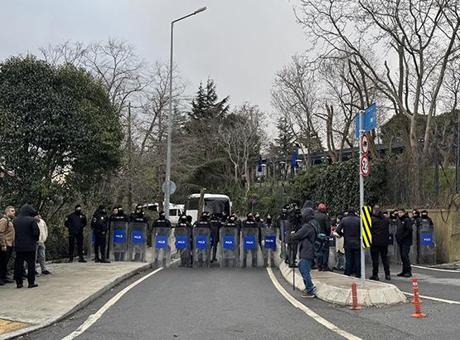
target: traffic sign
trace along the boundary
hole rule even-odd
[[[170,195],[174,194],[177,188],[176,184],[172,181],[169,181]],[[163,182],[162,187],[162,192],[165,193],[166,193],[167,186],[166,188],[167,182],[165,182],[167,181]]]
[[[369,147],[369,140],[367,135],[365,134],[363,134],[361,138],[361,148],[364,155],[366,156],[368,155]]]
[[[361,158],[360,165],[360,169],[361,175],[365,177],[369,176],[370,172],[370,164],[369,159],[367,155],[363,155]]]

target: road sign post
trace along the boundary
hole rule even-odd
[[[361,255],[360,259],[361,265],[361,281],[363,288],[365,285],[365,254],[363,244],[363,221],[360,217],[360,241],[361,249],[360,247]],[[359,169],[360,178],[359,176],[360,192],[360,207],[359,211],[360,215],[364,205],[364,178],[361,169],[361,163],[363,156],[363,148],[360,144],[359,151],[360,160]],[[364,138],[362,137],[364,132],[363,127],[363,120],[364,112],[360,111],[358,115],[359,119],[359,132],[360,142]]]

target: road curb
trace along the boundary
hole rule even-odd
[[[358,286],[357,292],[359,304],[365,306],[376,306],[393,305],[407,302],[407,298],[395,285],[382,282],[368,282],[372,287],[366,287],[362,288],[360,285],[360,279],[358,279],[331,272],[324,273],[313,271],[312,278],[317,289],[317,297],[324,301],[338,305],[347,306],[352,306],[351,287],[352,282],[356,282]],[[283,277],[288,283],[293,284],[293,276],[292,269],[285,263],[281,261],[279,268]],[[295,287],[300,290],[306,289],[299,271],[295,270]],[[349,281],[349,288],[335,286],[326,282],[331,280],[345,280]]]
[[[119,284],[137,274],[145,271],[152,268],[152,263],[146,263],[144,266],[134,269],[129,272],[122,275],[104,287],[99,290],[95,293],[89,296],[84,300],[75,306],[69,311],[63,314],[47,320],[46,322],[9,333],[0,335],[0,340],[13,339],[33,332],[49,326],[66,318],[83,308],[114,287]]]

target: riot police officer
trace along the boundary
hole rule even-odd
[[[108,225],[107,235],[110,237],[112,227],[110,224],[110,222],[117,222],[115,221],[122,222],[129,222],[129,218],[124,212],[122,207],[120,206],[114,206],[112,210],[112,214],[109,218],[109,227]],[[107,248],[106,254],[106,258],[110,258],[110,243],[109,241],[109,245]]]
[[[254,215],[252,213],[248,213],[246,219],[243,223],[242,229],[243,257],[242,266],[246,268],[247,262],[247,256],[250,251],[252,264],[253,268],[257,266],[257,249],[258,243],[256,239],[258,238],[259,232],[258,224],[255,219]]]
[[[180,216],[175,232],[176,240],[176,247],[180,255],[181,261],[181,266],[191,267],[193,262],[193,258],[192,254],[193,250],[192,243],[193,245],[192,238],[192,226],[185,214]],[[179,245],[178,242],[180,241],[184,243],[184,244]]]
[[[108,225],[108,219],[106,210],[104,206],[100,205],[96,211],[94,212],[91,224],[95,238],[94,246],[95,258],[95,263],[111,263],[106,258],[106,252],[105,254],[106,246],[107,235]]]
[[[169,265],[171,253],[169,243],[169,239],[172,226],[170,222],[166,217],[164,210],[159,213],[159,217],[153,224],[153,230],[155,254],[155,264],[159,266],[161,253],[162,257],[163,266]]]
[[[136,205],[135,211],[131,213],[130,217],[130,221],[135,222],[148,223],[148,219],[145,215],[142,205],[138,204],[139,205]]]
[[[212,263],[216,261],[217,252],[217,248],[219,240],[219,232],[222,225],[222,224],[217,214],[212,214],[211,217],[210,221],[211,237],[211,245],[212,249],[211,262]]]
[[[209,265],[210,249],[209,244],[209,240],[211,232],[211,226],[209,220],[209,216],[208,212],[204,211],[201,215],[199,220],[195,222],[194,227],[194,245],[195,249],[194,262],[200,266],[203,266],[204,264]]]

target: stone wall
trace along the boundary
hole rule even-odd
[[[433,221],[435,228],[435,237],[437,249],[437,263],[443,263],[452,262],[460,260],[460,210],[454,207],[449,210],[429,210],[429,214]]]

